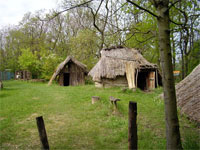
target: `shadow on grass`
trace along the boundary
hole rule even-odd
[[[0,98],[3,98],[9,96],[9,94],[2,94],[1,93]]]
[[[4,90],[1,91],[14,91],[15,89],[15,91],[19,89],[17,88],[6,88],[8,87],[2,89]]]

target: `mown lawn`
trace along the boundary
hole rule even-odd
[[[0,150],[9,149],[11,150],[16,149],[22,150],[33,149],[41,149],[35,118],[38,116],[43,116],[47,132],[50,148],[51,149],[85,149],[89,150],[108,149],[118,150],[123,149],[128,149],[128,104],[130,100],[137,102],[138,108],[138,144],[139,149],[165,149],[165,133],[164,110],[164,106],[163,101],[157,98],[162,89],[158,89],[150,93],[145,93],[139,90],[134,92],[128,91],[124,92],[119,88],[115,88],[99,89],[94,87],[94,85],[89,85],[73,87],[63,87],[56,85],[48,86],[44,83],[30,83],[23,81],[6,81],[4,84],[4,90],[0,91]],[[185,149],[199,149],[200,145],[199,131],[195,125],[196,124],[191,123],[183,116],[179,116],[180,120],[182,142]],[[113,96],[121,99],[122,100],[118,103],[119,109],[118,113],[113,114],[113,109],[109,102],[109,96]],[[91,105],[91,96],[101,96],[101,102]]]

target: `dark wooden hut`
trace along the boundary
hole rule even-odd
[[[86,65],[85,65],[78,61],[74,58],[70,56],[69,56],[60,64],[59,64],[56,70],[50,80],[48,84],[49,85],[51,85],[52,81],[56,78],[59,84],[59,85],[64,86],[72,86],[81,85],[85,84],[85,77],[87,74],[87,69]]]
[[[99,61],[88,74],[92,77],[96,87],[103,87],[120,86],[124,87],[135,88],[137,87],[143,90],[150,90],[156,88],[160,83],[161,85],[161,77],[158,72],[158,68],[157,65],[151,63],[146,60],[137,50],[128,48],[120,47],[114,47],[110,48],[104,49],[101,52],[101,58]]]

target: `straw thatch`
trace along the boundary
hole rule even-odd
[[[87,66],[78,61],[74,58],[72,56],[68,56],[62,63],[60,63],[52,76],[48,84],[49,85],[51,85],[52,81],[57,77],[66,65],[70,62],[72,62],[76,65],[81,68],[83,72],[88,73],[87,70]]]
[[[89,73],[90,76],[92,76],[93,80],[98,82],[102,79],[101,78],[115,79],[118,76],[124,76],[126,72],[126,67],[127,63],[132,63],[136,70],[137,69],[157,69],[157,65],[151,63],[146,60],[137,50],[128,48],[120,47],[115,47],[113,48],[103,49],[101,52],[101,58],[99,61],[93,68]]]
[[[196,121],[200,123],[200,63],[186,78],[176,85],[177,104],[180,108],[182,113],[186,114],[191,120]]]

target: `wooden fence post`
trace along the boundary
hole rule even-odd
[[[128,144],[129,142],[128,146],[129,150],[137,150],[137,138],[138,140],[137,133],[137,103],[135,102],[130,101],[129,104],[129,118],[128,133]]]
[[[46,132],[45,127],[44,121],[42,116],[36,118],[38,130],[40,138],[40,139],[42,145],[42,149],[45,150],[49,150],[49,146]]]

